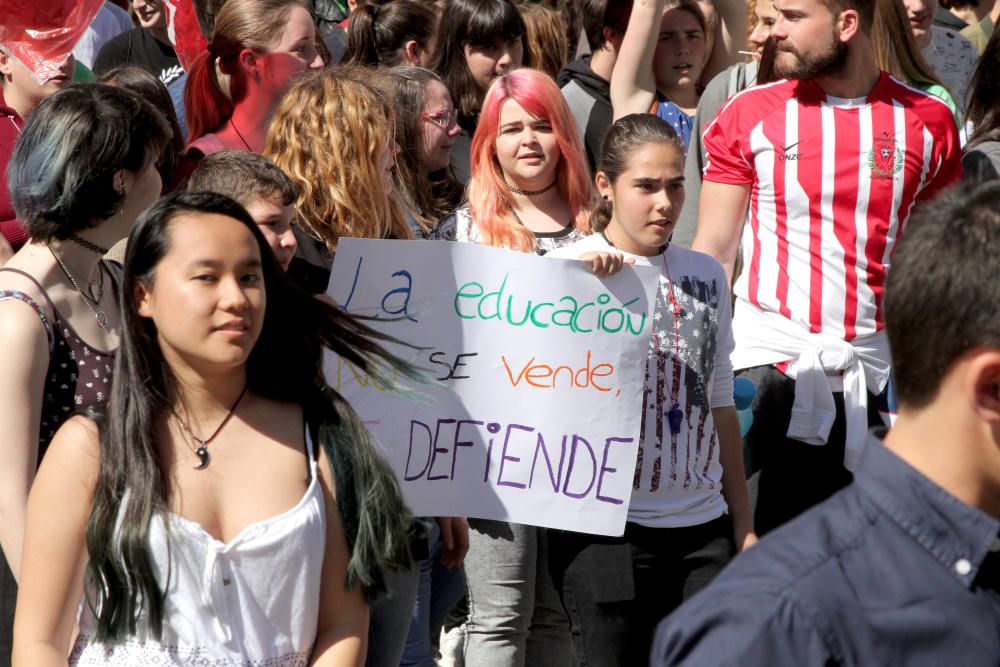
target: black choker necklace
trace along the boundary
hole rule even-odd
[[[109,249],[91,242],[75,234],[71,234],[67,240],[76,244],[101,256],[106,255],[109,251]]]
[[[544,188],[539,190],[528,190],[520,189],[508,184],[508,187],[511,192],[518,195],[529,196],[533,196],[542,194],[552,189],[557,185],[558,179],[557,179]]]

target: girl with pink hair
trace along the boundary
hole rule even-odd
[[[474,242],[526,252],[545,252],[580,239],[589,232],[588,219],[592,188],[579,137],[571,114],[555,82],[543,72],[520,68],[496,79],[487,92],[471,148],[471,176],[468,186],[468,203],[443,220],[437,232],[437,238]]]
[[[589,233],[589,212],[592,188],[579,137],[570,112],[555,82],[543,72],[520,68],[496,79],[486,94],[472,145],[468,203],[443,220],[436,232],[436,237],[542,254],[581,239]],[[464,627],[464,664],[480,667],[560,666],[572,664],[572,648],[568,622],[548,572],[545,528],[470,518],[469,550],[464,564],[468,583],[469,612]]]

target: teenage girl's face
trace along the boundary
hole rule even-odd
[[[284,205],[279,198],[271,197],[256,197],[244,206],[255,222],[270,246],[283,270],[287,271],[297,247],[297,241],[292,227],[296,214],[294,205]]]
[[[276,99],[281,97],[290,87],[296,76],[306,71],[322,68],[324,64],[317,50],[315,26],[309,12],[303,7],[296,5],[290,9],[285,27],[275,45],[266,52],[257,56],[260,60],[260,72],[261,84],[267,87]]]
[[[521,36],[510,39],[500,39],[489,47],[480,47],[467,44],[463,47],[467,65],[475,82],[484,94],[495,79],[511,70],[521,66],[523,57],[523,46]]]
[[[549,120],[531,115],[512,97],[504,102],[500,112],[498,134],[496,140],[496,152],[498,161],[508,183],[518,188],[531,190],[544,188],[555,180],[561,155],[556,136]]]
[[[165,359],[176,370],[189,369],[204,376],[224,373],[237,369],[245,363],[262,330],[266,301],[259,246],[253,234],[239,221],[224,215],[195,213],[176,216],[168,225],[170,249],[155,267],[153,284],[137,288],[136,296],[139,314],[152,320],[156,327],[158,343]]]
[[[754,12],[756,20],[755,26],[748,39],[754,50],[758,57],[762,52],[767,39],[770,35],[778,14],[770,0],[759,0],[756,4]]]
[[[454,107],[449,92],[443,83],[433,80],[423,85],[425,101],[420,120],[421,126],[421,161],[426,171],[431,172],[446,168],[449,164],[454,137],[462,130],[452,119]]]
[[[605,232],[617,248],[630,253],[643,256],[652,256],[659,253],[671,234],[684,203],[684,157],[680,148],[671,143],[650,143],[642,146],[628,159],[625,169],[612,184],[603,172],[598,172],[596,180],[600,194],[612,203],[612,218]]]
[[[664,13],[661,21],[660,30],[653,61],[654,75],[658,89],[666,91],[677,88],[693,88],[696,84],[707,60],[706,41],[705,33],[696,19],[691,13],[683,9],[675,8]]]

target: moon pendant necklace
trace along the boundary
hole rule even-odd
[[[221,431],[233,415],[247,391],[247,386],[245,386],[229,411],[217,428],[211,434],[208,438],[202,439],[197,437],[193,432],[189,426],[180,416],[176,411],[173,411],[174,416],[192,441],[192,443],[198,445],[193,449],[199,460],[199,464],[193,467],[198,471],[207,468],[211,461],[211,457],[208,448],[208,446],[211,442]]]

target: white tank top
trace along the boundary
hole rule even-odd
[[[185,665],[295,667],[307,665],[316,639],[321,573],[325,551],[325,507],[310,436],[305,434],[311,477],[307,491],[296,506],[277,516],[251,524],[226,544],[209,535],[199,524],[168,512],[160,512],[150,523],[149,542],[153,568],[159,587],[166,589],[162,638],[156,642],[149,633],[145,612],[140,616],[136,634],[120,643],[89,643],[96,630],[96,619],[85,602],[81,607],[80,634],[69,657],[69,665]],[[117,515],[120,522],[129,497],[127,491]]]

